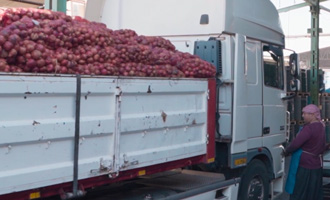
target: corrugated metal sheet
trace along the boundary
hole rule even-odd
[[[319,51],[319,67],[322,69],[330,69],[330,47],[326,47],[324,48],[320,48]],[[304,69],[310,69],[310,59],[311,53],[312,52],[309,51],[305,52],[299,53],[299,60],[301,61],[300,63],[300,67]]]

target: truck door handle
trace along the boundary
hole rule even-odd
[[[270,132],[270,127],[264,127],[263,130],[263,134],[269,134]]]

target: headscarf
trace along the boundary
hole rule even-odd
[[[310,113],[315,115],[316,119],[324,125],[324,123],[322,122],[320,110],[317,106],[313,104],[310,104],[306,106],[301,110],[306,113]]]

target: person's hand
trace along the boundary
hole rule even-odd
[[[327,151],[330,147],[330,143],[327,143],[326,145],[326,149]]]
[[[286,157],[290,155],[290,153],[289,153],[285,150],[283,150],[281,154],[283,156],[281,157]]]
[[[325,148],[324,152],[325,151],[326,151],[330,150],[330,143],[326,143]]]

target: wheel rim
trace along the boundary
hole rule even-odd
[[[248,198],[249,200],[253,200],[257,199],[262,200],[264,197],[264,185],[262,180],[260,176],[255,176],[251,181],[248,188]]]

